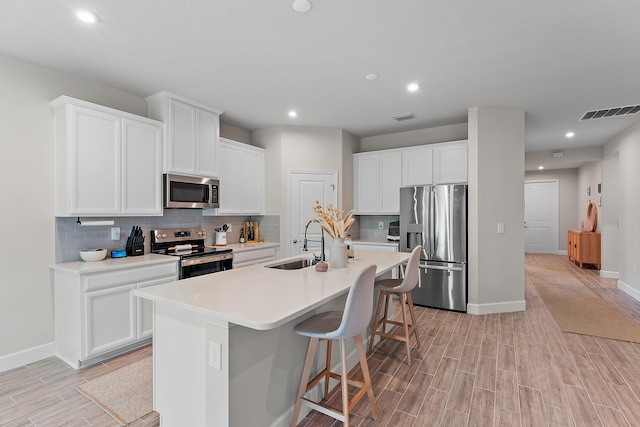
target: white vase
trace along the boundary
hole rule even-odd
[[[330,242],[329,249],[329,264],[331,268],[345,268],[347,265],[347,248],[344,242],[344,238],[332,238]]]

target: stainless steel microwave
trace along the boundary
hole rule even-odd
[[[172,174],[163,174],[163,190],[164,208],[187,208],[198,209],[219,208],[219,180],[212,178],[200,178],[196,177]]]

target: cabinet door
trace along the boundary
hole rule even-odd
[[[433,167],[432,165],[433,151],[432,147],[425,146],[416,148],[404,149],[402,153],[402,186],[409,186],[428,185],[433,183]]]
[[[241,172],[239,176],[240,194],[241,199],[240,201],[241,213],[246,214],[264,214],[264,208],[265,183],[264,168],[264,153],[257,150],[249,150],[245,149],[241,151],[239,169]]]
[[[354,179],[355,213],[360,214],[374,214],[378,213],[380,204],[380,162],[378,154],[369,155],[354,156]]]
[[[467,174],[467,143],[462,144],[448,144],[434,147],[434,184],[465,183],[468,181]]]
[[[152,336],[153,328],[153,302],[147,299],[136,297],[137,319],[137,339],[140,340]],[[137,284],[137,289],[141,289],[146,287],[176,281],[177,277],[174,276],[165,278],[142,282]]]
[[[84,315],[86,320],[82,323],[85,327],[84,334],[83,359],[125,346],[136,341],[136,305],[133,293],[136,285],[132,284],[129,285],[104,289],[85,293]]]
[[[400,153],[385,154],[380,156],[380,172],[381,176],[380,185],[380,205],[379,212],[387,214],[399,214],[399,192],[401,185],[401,174],[402,162]]]
[[[237,213],[241,212],[240,191],[240,151],[235,145],[220,141],[218,151],[219,160],[220,200],[220,206],[218,210],[218,214]]]
[[[130,215],[162,215],[162,128],[150,124],[124,119],[123,124],[122,151],[123,176],[122,199],[122,213]]]
[[[218,177],[218,163],[217,152],[219,133],[219,116],[211,112],[198,108],[196,111],[196,167],[195,174],[199,176]]]
[[[121,124],[120,118],[110,114],[79,107],[72,107],[72,122],[70,138],[71,148],[67,155],[71,157],[67,163],[71,170],[71,178],[69,184],[69,190],[71,197],[71,215],[101,215],[116,214],[120,212],[121,194],[121,154],[120,150]]]
[[[196,108],[192,106],[170,98],[169,103],[170,126],[168,127],[170,135],[167,139],[167,167],[169,172],[193,174],[196,168],[195,163],[196,154],[195,149],[196,133],[195,135],[196,121]]]

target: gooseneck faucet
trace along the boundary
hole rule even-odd
[[[307,244],[309,241],[318,242],[317,240],[308,240],[307,237],[307,232],[308,228],[311,223],[318,222],[315,220],[311,220],[306,224],[304,234],[303,249],[301,249],[305,252],[309,251],[308,250],[308,246]],[[325,261],[325,247],[324,228],[323,230],[321,226],[321,241],[320,239],[321,247],[321,255],[319,260],[321,261]],[[315,258],[315,253],[314,256]]]

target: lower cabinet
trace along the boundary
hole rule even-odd
[[[171,260],[166,263],[147,265],[129,265],[115,266],[95,272],[71,271],[54,267],[55,295],[56,356],[76,369],[93,364],[151,342],[153,323],[153,305],[148,301],[135,297],[134,291],[141,288],[178,280],[177,260]]]
[[[239,268],[251,265],[275,260],[277,256],[277,245],[272,247],[251,249],[238,251],[234,250],[233,268]]]

